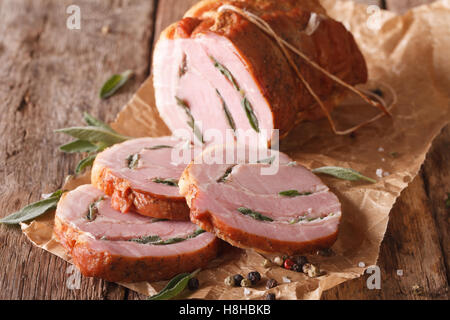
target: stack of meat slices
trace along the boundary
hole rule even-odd
[[[125,282],[154,281],[168,279],[179,273],[190,272],[204,266],[217,255],[219,248],[219,240],[212,234],[206,232],[189,221],[189,209],[186,204],[185,198],[179,195],[178,182],[185,165],[171,162],[172,153],[180,155],[180,162],[185,155],[184,163],[190,162],[194,154],[194,150],[189,143],[170,138],[147,138],[132,140],[113,147],[98,155],[92,171],[92,185],[82,186],[64,195],[57,207],[54,232],[56,237],[68,252],[75,264],[85,276],[99,277],[109,281]]]

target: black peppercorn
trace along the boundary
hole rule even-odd
[[[239,287],[241,286],[241,283],[243,279],[244,279],[242,275],[238,274],[237,274],[233,276],[234,284],[234,286]]]
[[[298,264],[294,264],[292,268],[292,271],[299,272],[303,272],[302,266],[301,266]]]
[[[274,279],[269,279],[266,284],[266,288],[269,289],[271,289],[278,286],[278,282]]]
[[[265,298],[265,300],[276,300],[276,298],[275,294],[271,293],[268,293]]]
[[[199,286],[199,280],[196,278],[191,278],[188,283],[188,288],[190,291],[194,291],[198,290]]]
[[[252,285],[256,285],[261,279],[261,276],[259,272],[255,271],[254,272],[250,272],[247,276],[247,279],[251,281]]]
[[[293,261],[302,268],[304,264],[308,263],[308,261],[307,257],[303,256],[297,256],[293,258]]]

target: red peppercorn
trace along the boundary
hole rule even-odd
[[[285,260],[283,266],[286,269],[291,270],[295,263],[292,259],[289,258]]]

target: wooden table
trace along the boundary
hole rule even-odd
[[[76,165],[77,157],[60,153],[57,147],[68,139],[53,133],[53,129],[82,124],[82,111],[87,111],[107,121],[112,121],[116,114],[149,75],[152,48],[160,32],[170,23],[177,20],[196,0],[131,0],[125,1],[101,0],[1,0],[0,8],[0,215],[6,215],[40,198],[41,194],[56,190]],[[448,126],[435,142],[419,175],[403,193],[392,212],[388,230],[381,248],[379,263],[382,273],[382,290],[367,290],[365,277],[347,282],[325,293],[323,299],[447,299],[450,270],[449,211],[445,206],[446,192],[450,192],[450,129]],[[95,279],[82,278],[80,290],[70,290],[66,287],[68,263],[31,245],[17,227],[0,226],[0,299],[140,299],[145,298],[118,285]],[[98,89],[111,74],[128,69],[135,70],[136,76],[130,84],[111,100],[101,101],[98,97]],[[80,6],[82,17],[81,30],[67,30],[66,25],[66,8],[74,3]],[[400,12],[411,6],[429,1],[396,0],[378,1],[368,0],[363,2],[380,5]],[[397,270],[403,270],[403,276],[397,275]]]

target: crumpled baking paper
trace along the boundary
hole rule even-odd
[[[375,12],[355,3],[330,0],[324,0],[323,4],[332,17],[342,22],[354,35],[368,63],[372,89],[381,89],[386,99],[391,101],[395,98],[388,88],[393,89],[398,99],[392,118],[386,117],[360,130],[352,136],[334,136],[325,120],[300,124],[281,144],[281,149],[309,169],[327,165],[349,167],[378,180],[376,184],[343,181],[331,178],[322,177],[341,200],[343,209],[343,218],[338,239],[332,249],[334,253],[331,257],[316,255],[308,256],[311,262],[319,264],[325,275],[312,279],[303,274],[276,267],[266,269],[262,266],[263,256],[252,251],[227,247],[219,258],[213,261],[199,276],[201,289],[186,298],[215,299],[261,299],[267,292],[262,281],[260,285],[250,289],[225,287],[224,279],[229,275],[257,270],[266,278],[274,278],[281,284],[272,290],[279,299],[320,299],[322,292],[348,280],[362,276],[366,266],[376,264],[380,246],[388,224],[389,213],[397,198],[418,173],[433,139],[450,120],[450,58],[450,1],[440,1],[431,5],[415,8],[402,17],[386,11]],[[148,79],[113,123],[113,127],[121,133],[134,137],[171,135],[159,116],[155,105],[151,79]],[[70,262],[62,247],[52,237],[54,212],[48,214],[28,224],[22,224],[23,231],[34,244]],[[358,101],[348,100],[332,114],[340,125],[348,126],[373,115],[374,109]],[[128,288],[147,295],[153,295],[164,286],[166,282],[150,283],[122,284]],[[65,189],[72,189],[78,185],[89,183],[89,172],[80,177],[73,177],[65,184]]]

